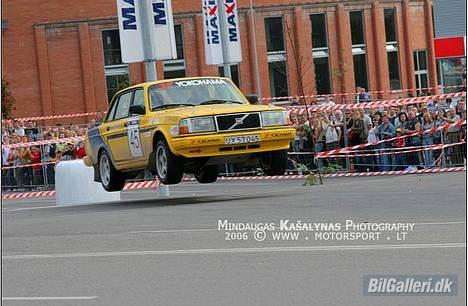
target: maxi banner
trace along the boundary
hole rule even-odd
[[[172,11],[171,0],[117,0],[118,19],[121,44],[122,61],[126,63],[154,60],[173,59],[177,58],[174,30]],[[142,9],[146,12],[142,14]],[[145,48],[144,44],[149,44]],[[145,53],[145,49],[150,51]]]
[[[204,21],[205,55],[207,64],[212,65],[219,65],[225,63],[238,63],[242,61],[241,44],[240,40],[239,21],[236,0],[202,0],[202,5]],[[220,22],[223,22],[225,26],[227,34],[226,43],[227,41],[227,58],[223,59],[222,44]],[[221,19],[220,9],[223,9],[225,18]],[[218,7],[218,3],[223,3],[223,8]]]

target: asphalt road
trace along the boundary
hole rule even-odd
[[[465,305],[465,225],[465,173],[328,179],[320,186],[302,186],[302,180],[282,181],[226,181],[208,185],[185,183],[171,188],[171,199],[155,199],[152,190],[125,192],[122,202],[70,207],[54,207],[53,199],[4,201],[2,205],[3,225],[3,305]],[[320,240],[310,231],[299,232],[298,240],[273,237],[273,231],[266,231],[265,241],[255,241],[254,231],[232,231],[218,230],[219,222],[231,223],[273,223],[277,230],[283,220],[345,225],[346,221],[378,223],[415,223],[413,230],[407,232],[405,241],[394,232],[383,232],[377,240]],[[454,296],[364,296],[363,277],[367,275],[433,275],[454,275],[458,277],[458,293]]]

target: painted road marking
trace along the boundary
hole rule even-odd
[[[101,252],[79,253],[45,254],[23,254],[2,256],[2,260],[35,259],[70,258],[103,257],[135,256],[156,255],[168,255],[191,254],[213,254],[236,253],[248,253],[271,252],[297,252],[320,251],[337,251],[360,250],[388,250],[411,249],[451,248],[466,248],[466,243],[443,243],[439,244],[421,244],[365,245],[331,246],[315,246],[293,247],[272,247],[250,248],[237,248],[215,249],[196,249],[166,250],[144,251],[119,251]]]
[[[46,300],[90,300],[95,299],[98,297],[96,296],[70,296],[66,297],[2,297],[2,300],[7,301],[27,301]]]

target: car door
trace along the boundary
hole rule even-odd
[[[132,100],[134,91],[132,89],[131,91],[127,91],[119,95],[114,103],[117,103],[115,107],[115,112],[113,107],[112,113],[110,113],[103,128],[104,129],[103,134],[111,155],[116,166],[119,168],[131,162],[129,145],[128,140],[128,126],[129,110]]]
[[[128,140],[129,152],[129,156],[128,158],[132,160],[132,163],[139,163],[144,159],[147,148],[145,148],[142,137],[146,135],[146,131],[144,128],[144,122],[145,116],[140,115],[131,113],[127,121]],[[134,90],[133,98],[131,105],[140,105],[146,108],[143,88],[138,88]],[[145,135],[142,135],[143,132]]]

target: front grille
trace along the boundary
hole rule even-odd
[[[240,113],[238,114],[220,115],[216,116],[216,119],[219,131],[232,131],[252,129],[256,129],[261,127],[260,117],[260,113]]]

